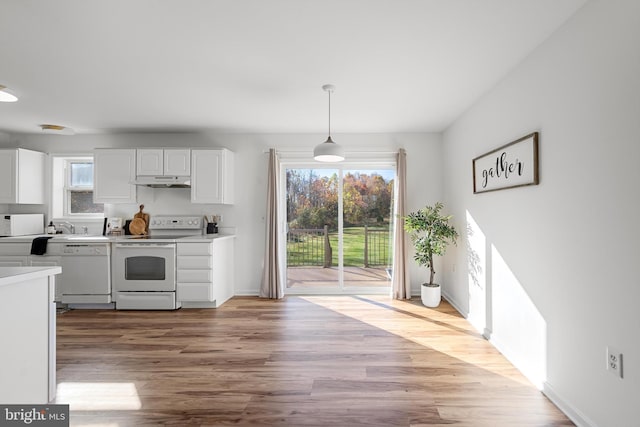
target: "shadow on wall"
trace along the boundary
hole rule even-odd
[[[546,322],[516,276],[507,264],[497,248],[485,234],[470,213],[466,210],[466,230],[469,309],[468,320],[508,358],[534,385],[541,389],[546,380],[547,368],[547,327]]]

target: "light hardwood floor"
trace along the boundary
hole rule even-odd
[[[417,300],[402,302],[379,296],[289,297],[279,301],[235,297],[216,310],[140,311],[74,310],[58,315],[58,402],[71,404],[71,426],[111,427],[167,425],[181,426],[212,425],[256,426],[492,426],[565,426],[574,425],[534,387],[530,384],[445,301],[437,310],[423,307]]]

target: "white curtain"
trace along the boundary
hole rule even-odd
[[[407,258],[408,254],[406,234],[404,230],[404,224],[406,192],[406,153],[404,149],[400,149],[397,155],[397,170],[395,194],[395,205],[394,246],[393,244],[394,251],[392,273],[392,295],[394,299],[411,299],[411,288],[408,270],[408,262]]]
[[[270,149],[269,154],[269,161],[267,181],[267,202],[265,219],[266,225],[266,239],[262,278],[259,297],[274,299],[279,299],[284,297],[284,290],[283,275],[280,268],[279,245],[279,233],[278,229],[279,219],[278,211],[279,193],[278,177],[279,171],[279,163],[275,149]]]

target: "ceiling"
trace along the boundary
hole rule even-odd
[[[0,103],[0,131],[8,133],[40,133],[39,124],[48,123],[71,127],[78,133],[158,131],[208,131],[254,133],[323,133],[327,131],[328,96],[320,87],[329,82],[337,87],[331,98],[331,127],[333,133],[404,132],[441,132],[569,18],[586,0],[182,0],[178,1],[142,0],[89,1],[85,0],[2,0],[0,19],[0,82],[21,99],[16,103]]]

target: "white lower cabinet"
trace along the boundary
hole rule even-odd
[[[55,399],[56,383],[56,308],[53,302],[53,277],[59,272],[59,268],[36,272],[32,271],[25,275],[20,267],[3,272],[3,283],[0,287],[0,323],[2,327],[2,346],[0,352],[0,401],[4,405],[16,404],[22,406],[45,405]],[[13,422],[9,421],[1,425],[29,425],[36,417],[31,417],[17,420]],[[4,416],[6,411],[2,411],[3,420],[10,419]],[[46,422],[33,424],[52,425]]]
[[[61,257],[57,256],[47,256],[31,255],[29,265],[34,266],[61,266]],[[62,300],[62,289],[61,274],[53,277],[53,280],[55,280],[55,290],[54,301],[58,302]]]
[[[4,256],[0,256],[0,267],[18,267],[29,266],[29,256],[8,256],[2,255]]]
[[[186,301],[213,302],[215,299],[213,291],[212,270],[213,248],[213,241],[205,242],[177,242],[177,301]]]
[[[179,266],[178,275],[178,283],[203,283],[212,284],[212,273],[211,268],[207,269],[183,268],[181,270]]]
[[[182,304],[189,302],[212,302],[214,301],[212,289],[212,283],[207,284],[183,282],[184,283],[178,283],[177,298]]]
[[[195,306],[208,306],[219,307],[233,295],[233,247],[234,237],[226,237],[204,242],[177,242],[177,300],[181,302],[184,308],[188,308],[190,302]],[[218,262],[219,258],[224,262]]]

